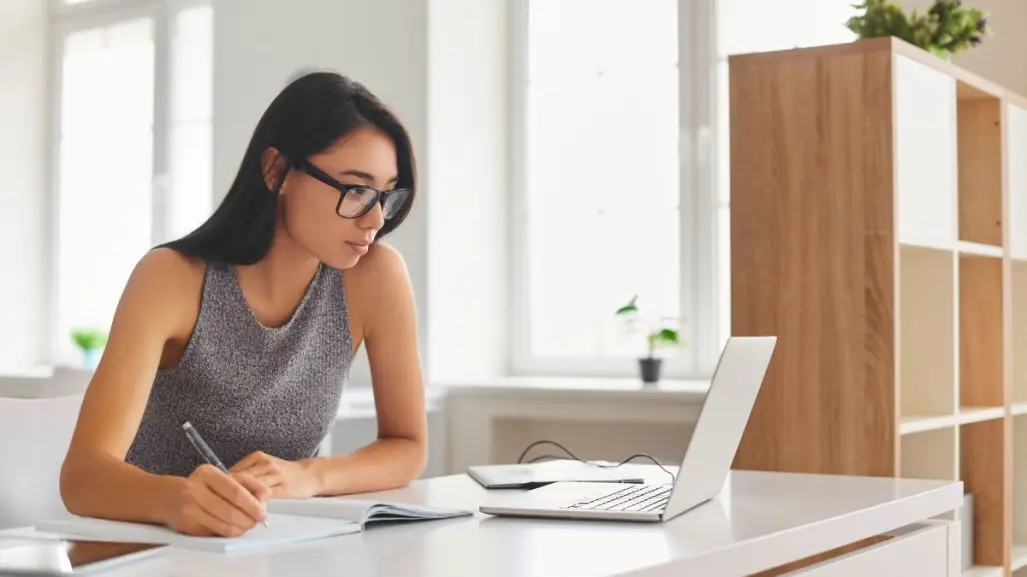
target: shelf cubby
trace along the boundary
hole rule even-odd
[[[1012,355],[1013,373],[1013,393],[1014,412],[1027,412],[1027,262],[1012,261],[1010,266],[1011,270],[1011,284],[1012,302],[1011,306],[1012,326],[1012,342],[1014,354]]]
[[[959,364],[960,368],[959,387],[960,406],[964,411],[990,407],[1003,407],[1005,402],[1003,361],[1004,337],[1003,262],[998,258],[963,254],[959,258]],[[1002,418],[1005,412],[999,412],[995,418]]]
[[[900,476],[905,478],[955,480],[959,479],[958,456],[955,449],[957,428],[952,426],[902,435],[900,451]]]
[[[1012,540],[1013,544],[1012,553],[1012,569],[1016,571],[1027,566],[1027,495],[1020,491],[1014,491],[1012,506]],[[1027,415],[1020,415],[1013,418],[1013,449],[1012,482],[1014,487],[1027,487]]]
[[[1001,126],[1002,102],[998,97],[967,91],[961,91],[957,103],[958,220],[959,240],[1000,248],[1003,244],[1003,231],[1002,130]]]
[[[1001,566],[1005,564],[1005,540],[1007,516],[1011,506],[1005,490],[1005,451],[1008,441],[1005,434],[1005,421],[1000,419],[961,425],[959,433],[960,460],[960,478],[964,484],[964,491],[973,495],[973,561],[974,565]]]
[[[899,403],[903,428],[930,427],[930,423],[943,423],[936,417],[949,417],[955,415],[957,366],[953,359],[956,345],[955,293],[954,286],[955,263],[952,251],[905,245],[899,245],[899,325],[901,358]]]

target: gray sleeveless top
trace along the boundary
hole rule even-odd
[[[127,454],[126,461],[152,473],[187,476],[203,462],[181,429],[182,422],[190,421],[228,468],[248,454],[258,450],[285,460],[312,458],[333,424],[353,354],[352,340],[341,271],[321,264],[292,317],[281,327],[268,328],[259,323],[244,297],[233,266],[214,262],[207,265],[198,320],[180,361],[158,371],[136,436]]]

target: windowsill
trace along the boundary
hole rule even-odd
[[[84,394],[92,374],[92,370],[74,367],[58,367],[41,366],[15,370],[0,370],[0,398],[31,399],[43,399]]]
[[[655,384],[644,384],[638,379],[631,378],[511,376],[507,377],[486,377],[470,380],[434,383],[435,387],[444,390],[448,395],[501,397],[505,396],[530,397],[562,397],[642,400],[651,401],[676,400],[689,400],[702,401],[709,388],[710,379],[665,379]]]

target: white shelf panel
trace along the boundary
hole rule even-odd
[[[1005,414],[1005,407],[962,407],[957,417],[959,423],[963,424],[979,422],[1004,418]]]
[[[957,117],[956,84],[954,78],[927,65],[901,55],[896,57],[894,78],[895,158],[898,242],[919,246],[952,249],[956,236],[957,168]]]
[[[1011,408],[1012,415],[1016,416],[1017,415],[1022,415],[1027,414],[1027,402],[1019,402],[1013,404]]]
[[[974,255],[1001,258],[1003,255],[1003,250],[1001,246],[990,245],[966,241],[958,241],[957,248],[960,253]]]
[[[953,415],[942,415],[938,416],[922,415],[902,417],[900,423],[900,434],[905,435],[933,431],[941,429],[953,427],[957,425],[957,418]]]
[[[974,566],[962,573],[962,577],[1004,577],[1004,572],[1002,567],[992,566]]]
[[[1027,156],[1027,111],[1013,104],[1007,104],[1005,128],[1005,133],[1009,163],[1007,169],[1007,186],[1009,193],[1008,207],[1010,226],[1009,236],[1011,257],[1015,259],[1027,260],[1027,164],[1021,160]]]

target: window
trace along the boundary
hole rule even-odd
[[[135,263],[153,245],[188,231],[211,211],[211,160],[212,8],[201,2],[94,2],[104,10],[93,12],[91,2],[77,2],[73,10],[55,9],[57,68],[54,176],[55,257],[54,270],[56,301],[53,360],[62,364],[79,362],[69,334],[76,328],[108,329],[120,294]]]
[[[854,35],[843,26],[854,10],[849,0],[646,0],[518,0],[518,34],[515,50],[517,140],[515,170],[511,325],[514,329],[511,369],[518,374],[637,376],[634,358],[643,353],[644,339],[638,333],[626,333],[612,312],[636,293],[644,313],[681,318],[688,347],[666,351],[665,376],[709,376],[730,331],[730,234],[727,58],[728,54],[851,41]]]
[[[691,241],[689,195],[695,192],[681,181],[681,81],[679,23],[687,21],[676,0],[559,0],[520,0],[522,15],[517,116],[520,130],[515,197],[514,280],[514,370],[521,373],[623,375],[638,374],[634,359],[646,353],[644,335],[628,331],[613,312],[637,294],[639,309],[650,316],[682,320],[686,340],[697,334],[688,285],[697,279],[682,263]],[[672,373],[685,374],[693,368],[688,348],[665,352]]]

